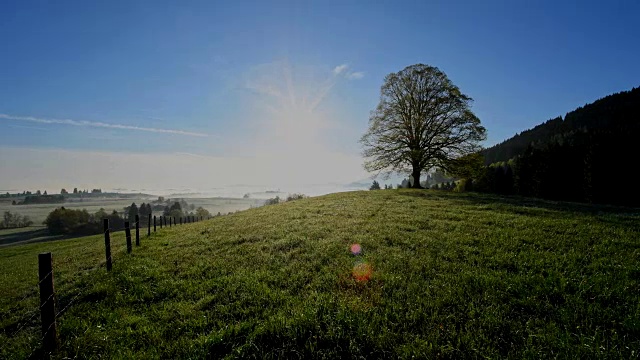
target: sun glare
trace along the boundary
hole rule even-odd
[[[343,70],[338,72],[311,67],[294,67],[285,60],[255,67],[247,77],[245,85],[254,95],[255,121],[255,139],[252,143],[255,153],[269,163],[271,171],[283,173],[282,181],[291,181],[295,177],[295,181],[309,184],[336,181],[335,174],[348,174],[352,178],[359,178],[367,176],[361,170],[361,159],[355,154],[346,156],[332,147],[330,135],[338,129],[328,113],[339,113],[335,102],[328,102],[327,98],[338,81],[344,78]]]

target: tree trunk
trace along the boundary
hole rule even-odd
[[[419,189],[421,189],[422,188],[420,184],[420,173],[421,173],[420,169],[416,169],[414,166],[412,173],[412,177],[413,181],[412,188]]]

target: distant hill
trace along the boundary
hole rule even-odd
[[[632,206],[640,206],[640,189],[632,179],[634,166],[640,156],[638,141],[640,137],[640,87],[608,96],[570,112],[565,115],[548,121],[483,151],[486,168],[484,172],[473,179],[471,189],[478,191],[520,195],[547,199]]]
[[[483,150],[486,165],[498,162],[507,161],[524,153],[529,146],[536,147],[543,147],[558,138],[572,138],[576,133],[595,132],[623,132],[632,131],[637,134],[640,129],[640,87],[627,91],[620,92],[605,97],[567,113],[564,118],[558,117],[547,121],[531,129],[522,132],[498,144]]]

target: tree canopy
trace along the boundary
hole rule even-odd
[[[444,73],[436,67],[420,64],[407,67],[399,72],[387,75],[382,86],[379,104],[371,114],[368,129],[361,139],[366,170],[372,172],[411,172],[413,187],[420,188],[420,173],[435,168],[448,169],[453,160],[480,150],[479,142],[486,138],[486,130],[470,109],[472,99],[462,93],[448,78]]]
[[[555,118],[523,132],[501,143],[482,151],[485,166],[478,172],[464,174],[459,176],[472,179],[471,189],[477,191],[537,197],[554,200],[633,206],[640,206],[640,188],[631,185],[633,181],[620,176],[620,171],[627,168],[640,154],[637,144],[640,128],[640,87],[607,96],[569,112],[563,117]]]

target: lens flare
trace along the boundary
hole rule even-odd
[[[359,263],[354,266],[352,274],[356,281],[363,282],[369,281],[371,277],[373,272],[373,269],[371,265],[367,263]]]
[[[353,255],[360,255],[362,249],[360,245],[356,243],[356,244],[351,245],[350,250]]]

